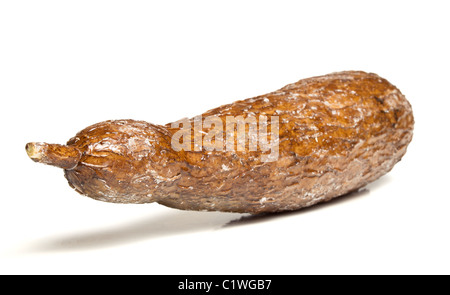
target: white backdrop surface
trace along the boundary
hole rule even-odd
[[[0,81],[1,115],[0,273],[9,274],[450,274],[450,213],[448,139],[450,98],[449,85],[450,51],[448,1],[222,1],[91,1],[0,1]],[[68,186],[61,170],[29,161],[24,149],[26,143],[32,141],[63,143],[84,127],[104,120],[131,118],[161,124],[196,115],[223,104],[269,92],[300,79],[342,70],[362,70],[379,74],[400,88],[412,104],[416,121],[414,138],[404,158],[390,173],[358,193],[309,209],[261,218],[238,214],[177,211],[156,204],[138,205],[121,205],[98,202],[79,195]]]

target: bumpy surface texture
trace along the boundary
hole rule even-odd
[[[262,150],[248,151],[248,144],[245,151],[208,151],[204,148],[200,151],[175,151],[171,145],[172,136],[179,130],[170,125],[160,126],[140,121],[129,120],[107,121],[89,127],[79,133],[66,144],[83,153],[77,167],[64,171],[69,183],[80,193],[102,201],[125,203],[138,203],[157,202],[164,205],[181,209],[256,213],[295,210],[329,200],[360,188],[389,172],[405,153],[408,145],[412,138],[414,121],[410,104],[396,87],[377,75],[360,72],[342,72],[301,80],[268,94],[222,106],[204,113],[201,117],[218,116],[225,123],[227,116],[257,116],[262,115],[279,117],[279,158],[271,162],[261,162]],[[203,128],[203,133],[209,133],[209,129]],[[192,138],[199,133],[192,132]]]

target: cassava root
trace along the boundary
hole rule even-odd
[[[295,210],[329,200],[360,188],[389,172],[403,156],[412,138],[414,121],[411,106],[399,90],[386,80],[376,75],[363,72],[349,71],[301,80],[274,92],[219,107],[179,124],[155,125],[141,121],[129,120],[106,121],[91,126],[81,131],[65,145],[41,143],[28,143],[26,149],[29,156],[34,161],[62,168],[69,183],[77,192],[98,200],[119,203],[144,203],[155,202],[178,209],[257,213]],[[230,129],[236,140],[226,148],[217,148],[228,142],[218,126],[227,126],[227,117],[240,117],[245,118],[254,117],[256,126],[263,126],[263,118],[267,118],[268,141],[276,144],[277,154],[268,161],[262,159],[269,152],[260,145],[252,148],[250,139],[247,135],[248,144],[239,140],[242,132],[251,132],[250,124]],[[180,132],[181,124],[184,129],[184,149],[175,148],[173,138]],[[214,118],[215,124],[207,124],[208,118]]]

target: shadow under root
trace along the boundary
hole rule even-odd
[[[73,251],[95,249],[109,247],[146,240],[201,231],[215,230],[237,226],[242,226],[270,221],[274,219],[294,216],[298,214],[305,214],[317,211],[330,206],[334,206],[363,196],[368,195],[369,191],[390,181],[390,177],[383,177],[383,178],[365,188],[359,190],[337,198],[325,203],[318,204],[314,206],[295,211],[252,215],[248,214],[213,212],[201,212],[174,210],[168,213],[156,215],[122,225],[79,233],[47,238],[45,241],[36,241],[27,252],[41,253],[46,252]]]

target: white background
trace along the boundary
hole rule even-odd
[[[113,1],[18,1],[0,1],[0,87],[1,109],[0,273],[5,274],[437,274],[450,273],[449,126],[450,23],[448,1]],[[32,141],[63,143],[84,127],[104,120],[131,118],[161,124],[196,115],[223,104],[269,92],[300,79],[342,70],[362,70],[379,74],[400,88],[412,104],[416,122],[414,138],[404,159],[387,175],[361,193],[301,211],[258,218],[238,214],[187,212],[166,208],[158,204],[122,205],[103,203],[79,195],[68,186],[61,170],[29,161],[24,149],[26,143]]]

